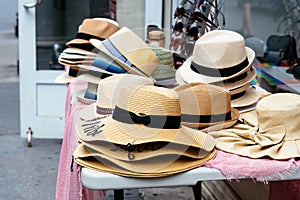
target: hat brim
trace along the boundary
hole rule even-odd
[[[56,77],[54,81],[56,82],[54,83],[71,83],[76,81],[76,77],[74,77],[70,76],[67,72],[64,72],[62,73],[58,76]]]
[[[253,50],[247,47],[245,47],[248,60],[249,64],[242,70],[241,70],[235,74],[232,75],[227,77],[215,77],[207,76],[194,72],[191,68],[191,63],[193,59],[193,56],[190,57],[179,67],[183,69],[180,70],[180,76],[184,81],[188,83],[193,82],[213,83],[219,82],[230,79],[239,75],[240,75],[245,72],[251,67],[252,67],[252,64],[255,58],[255,54]]]
[[[207,130],[212,131],[214,131],[228,128],[233,126],[238,120],[240,116],[240,114],[238,110],[234,108],[231,108],[231,118],[230,120],[226,120],[222,122],[210,123],[194,123],[182,122],[182,125],[192,128],[202,130],[206,132]]]
[[[201,166],[205,162],[214,158],[216,154],[215,150],[209,153],[208,156],[202,159],[193,159],[182,156],[181,157],[175,156],[158,156],[143,160],[139,161],[123,161],[109,157],[103,154],[98,154],[98,157],[90,156],[85,156],[89,153],[87,151],[84,147],[80,146],[74,151],[75,160],[78,164],[94,169],[102,171],[129,177],[142,177],[147,178],[168,176],[174,174],[182,172]]]
[[[85,104],[89,105],[95,102],[96,102],[96,100],[87,98],[84,97],[86,89],[81,89],[83,90],[78,90],[74,93],[74,97],[75,96],[77,101],[82,103]]]
[[[186,145],[198,148],[203,148],[207,151],[211,151],[214,147],[215,141],[209,136],[204,132],[199,131],[183,126],[178,129],[172,129],[150,128],[146,126],[137,124],[130,124],[119,122],[113,119],[111,115],[103,119],[97,120],[98,124],[97,123],[98,127],[101,127],[101,131],[99,130],[95,130],[101,132],[101,134],[96,134],[92,136],[85,131],[88,126],[86,122],[81,122],[76,125],[76,129],[77,137],[85,142],[98,141],[105,141],[123,145],[127,145],[129,143],[140,144],[150,142],[170,142],[178,144]]]
[[[260,96],[258,91],[252,86],[250,86],[245,90],[245,94],[242,96],[236,99],[231,100],[231,106],[236,108],[243,107],[251,105],[255,103],[259,100]]]

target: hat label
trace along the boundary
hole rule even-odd
[[[171,129],[178,129],[180,128],[181,120],[181,116],[169,116],[149,115],[137,115],[134,113],[123,109],[116,106],[112,117],[115,120],[123,123],[132,124],[142,124],[148,127],[154,128]]]
[[[94,118],[96,119],[88,120],[87,120],[85,124],[82,124],[83,132],[87,135],[85,136],[90,136],[94,137],[95,135],[99,134],[103,131],[102,128],[104,126],[98,118]]]
[[[215,77],[228,77],[238,73],[248,66],[249,64],[248,58],[246,57],[240,64],[233,66],[225,68],[212,68],[199,65],[193,61],[191,63],[190,68],[195,72],[206,76]]]

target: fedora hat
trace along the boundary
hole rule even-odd
[[[300,157],[300,125],[299,121],[300,111],[300,95],[291,93],[274,93],[259,100],[256,106],[256,110],[249,112],[243,114],[244,124],[238,124],[230,129],[219,131],[218,133],[213,132],[209,133],[218,139],[217,146],[220,150],[252,158],[272,157],[271,158],[280,160]]]
[[[245,42],[243,37],[238,33],[233,31],[227,30],[214,30],[206,33],[198,39],[195,43],[192,56],[187,59],[181,66],[182,70],[180,70],[181,76],[185,82],[196,82],[213,83],[227,80],[240,75],[248,71],[249,68],[251,68],[255,57],[254,51],[248,47],[245,46]]]
[[[193,128],[201,129],[209,127],[212,131],[214,125],[216,129],[221,127],[226,128],[233,126],[237,121],[239,117],[239,111],[231,106],[231,100],[230,91],[223,88],[211,84],[201,83],[190,83],[181,85],[174,88],[178,95],[181,106],[182,119],[181,120],[183,125]]]
[[[180,104],[176,92],[171,89],[149,85],[142,85],[144,86],[132,87],[127,87],[121,90],[118,100],[112,115],[102,119],[98,119],[82,121],[76,125],[76,132],[79,139],[85,142],[98,141],[104,141],[122,145],[126,145],[130,143],[134,145],[151,142],[170,142],[203,149],[210,151],[214,148],[214,141],[210,136],[203,132],[193,129],[187,127],[181,126],[181,113]]]
[[[106,54],[116,62],[121,65],[124,69],[130,73],[149,77],[156,67],[158,63],[158,59],[154,52],[150,48],[140,37],[127,27],[122,27],[122,28],[103,41],[95,39],[90,39],[90,43],[100,51]]]
[[[80,113],[80,118],[86,120],[108,115],[112,114],[121,90],[126,87],[132,86],[149,85],[153,85],[154,83],[152,79],[132,74],[116,74],[112,76],[101,80],[100,80],[98,84],[97,95],[97,100],[90,105],[82,109]]]
[[[76,148],[73,154],[75,162],[82,166],[93,169],[115,174],[122,176],[131,177],[149,178],[169,176],[175,174],[186,171],[196,168],[200,166],[207,161],[213,159],[216,154],[216,150],[214,149],[206,155],[208,156],[201,159],[195,159],[183,156],[173,155],[162,155],[153,157],[146,159],[134,161],[131,160],[127,161],[119,160],[101,153],[93,152],[87,150],[85,146],[80,144]]]
[[[82,23],[79,27],[76,37],[65,44],[69,47],[75,47],[83,49],[90,50],[92,45],[90,44],[89,39],[94,38],[101,40],[103,40],[107,38],[114,33],[120,29],[119,24],[115,21],[111,19],[105,18],[87,18],[82,21]]]

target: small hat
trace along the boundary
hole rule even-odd
[[[155,54],[145,42],[137,35],[133,31],[126,27],[122,27],[121,29],[103,41],[95,39],[90,39],[90,43],[102,52],[106,54],[116,62],[121,65],[124,69],[130,73],[145,76],[150,76],[151,74],[157,66],[158,62],[158,58]]]
[[[86,20],[85,18],[79,28],[78,32],[75,38],[65,44],[69,47],[76,47],[78,48],[83,47],[84,50],[86,46],[90,45],[89,40],[89,39],[94,38],[101,40],[103,40],[107,38],[114,33],[120,29],[119,25],[116,21],[106,18],[87,18]]]
[[[181,67],[179,67],[183,69],[180,70],[181,76],[185,82],[196,82],[213,83],[227,80],[240,75],[246,72],[251,67],[255,57],[255,54],[253,50],[245,46],[245,42],[243,37],[238,33],[233,31],[227,30],[213,30],[206,33],[202,36],[196,41],[194,46],[193,55],[185,61]]]
[[[190,83],[175,87],[174,89],[178,94],[181,106],[182,120],[182,124],[189,127],[201,129],[209,127],[211,131],[214,125],[218,125],[218,127],[227,128],[233,126],[237,121],[239,117],[239,111],[231,106],[231,100],[230,91],[220,87],[211,84],[199,83]]]
[[[209,133],[218,139],[217,148],[224,151],[252,158],[261,158],[266,156],[280,160],[300,157],[300,125],[299,121],[300,111],[300,95],[291,93],[274,93],[259,100],[256,106],[256,110],[243,114],[242,119],[244,119],[244,124],[238,124],[231,128],[217,132]]]
[[[132,74],[116,74],[112,76],[101,80],[100,80],[98,84],[97,97],[97,101],[86,107],[81,110],[80,114],[80,118],[86,120],[108,115],[112,114],[113,111],[119,96],[120,91],[125,87],[134,86],[149,85],[153,85],[154,83],[152,79]]]

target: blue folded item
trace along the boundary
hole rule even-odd
[[[99,68],[107,71],[113,73],[127,73],[127,71],[122,68],[119,67],[115,65],[110,64],[98,59],[95,59],[92,65]]]

